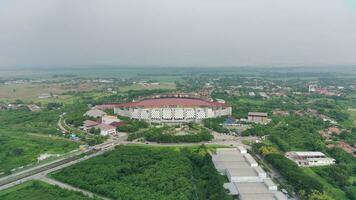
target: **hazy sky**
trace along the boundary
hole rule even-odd
[[[329,65],[337,64],[348,65],[356,64],[356,0],[0,0],[0,67],[19,66],[103,65],[195,66],[231,66],[254,65],[264,66]]]

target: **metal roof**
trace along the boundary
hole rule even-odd
[[[159,107],[176,106],[189,107],[187,106],[198,107],[227,107],[228,105],[224,103],[217,102],[205,100],[204,99],[192,98],[159,98],[155,99],[146,99],[141,101],[133,102],[118,104],[105,104],[107,105],[96,106],[96,108],[102,109],[100,108],[117,107]]]

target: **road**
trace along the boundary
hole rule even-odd
[[[41,177],[40,180],[49,184],[58,186],[64,189],[80,192],[87,196],[92,197],[98,197],[104,200],[111,200],[110,198],[104,197],[100,195],[95,194],[86,190],[85,190],[78,188],[72,186],[62,182],[56,181],[58,180],[51,179],[47,177]]]
[[[67,158],[62,159],[34,167],[34,168],[29,169],[4,177],[0,178],[0,191],[14,186],[22,183],[29,180],[35,180],[40,179],[50,173],[69,166],[91,158],[102,154],[108,151],[113,150],[116,145],[121,143],[110,142],[95,146],[95,149],[99,149],[97,150],[89,149],[80,153],[89,153],[89,155],[81,156],[83,154],[76,154]]]

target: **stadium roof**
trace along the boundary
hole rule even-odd
[[[224,103],[210,101],[202,99],[192,98],[158,98],[154,99],[146,99],[141,101],[133,102],[118,104],[109,104],[98,106],[95,107],[101,109],[101,108],[116,107],[158,107],[177,106],[181,106],[186,107],[190,106],[195,107],[224,107],[228,106]]]

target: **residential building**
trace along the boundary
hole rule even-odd
[[[99,123],[95,121],[90,120],[86,120],[83,122],[83,126],[80,128],[83,129],[85,131],[87,131],[96,126],[100,124]]]
[[[109,135],[116,135],[116,127],[106,124],[100,124],[96,126],[95,127],[95,128],[99,128],[100,130],[100,135],[106,136]]]
[[[258,123],[264,124],[268,123],[268,117],[267,119],[268,114],[267,113],[259,112],[249,112],[248,115],[248,120],[249,122]]]

